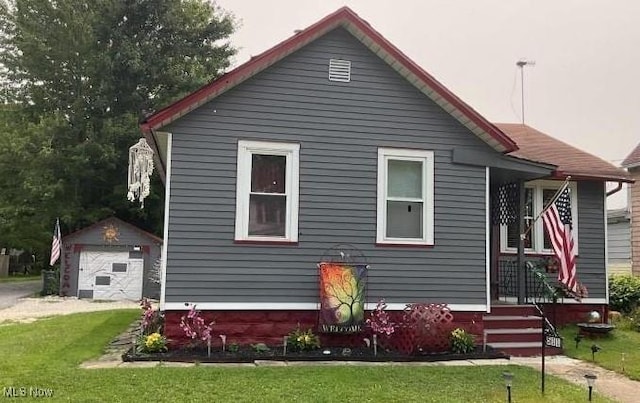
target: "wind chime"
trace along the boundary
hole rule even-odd
[[[144,199],[150,195],[150,178],[153,172],[154,167],[153,160],[153,151],[144,138],[141,138],[136,144],[129,148],[128,184],[128,192],[127,197],[130,202],[138,200],[144,209]]]

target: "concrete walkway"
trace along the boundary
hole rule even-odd
[[[586,387],[586,381],[583,375],[590,373],[597,376],[594,388],[595,392],[621,402],[635,403],[640,401],[640,382],[631,380],[623,376],[588,362],[574,359],[564,356],[554,356],[545,358],[546,373],[556,376],[581,386]],[[538,357],[513,357],[511,360],[513,364],[528,366],[541,371],[541,359]]]

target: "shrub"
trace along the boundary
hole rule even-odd
[[[288,334],[287,339],[287,344],[292,351],[303,351],[312,350],[320,348],[319,338],[313,333],[311,329],[304,331],[298,326],[295,330]]]
[[[163,336],[158,333],[153,333],[146,335],[142,335],[138,340],[137,346],[139,351],[146,353],[153,353],[162,352],[167,350],[167,339]]]
[[[611,323],[616,326],[616,328],[623,330],[636,331],[640,331],[640,307],[638,307],[631,312],[627,314],[612,318]]]
[[[626,313],[630,313],[636,308],[640,306],[640,278],[632,275],[618,275],[610,277],[609,285],[610,305],[610,309]]]
[[[457,354],[464,354],[473,352],[475,348],[474,336],[463,329],[457,328],[451,332],[450,337],[450,345],[451,351]]]

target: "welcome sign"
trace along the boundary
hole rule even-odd
[[[325,262],[319,263],[320,308],[319,331],[326,333],[356,333],[362,330],[364,322],[365,289],[368,265]]]

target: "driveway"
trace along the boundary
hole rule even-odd
[[[20,298],[30,296],[42,289],[42,280],[30,280],[32,281],[0,283],[0,310],[11,307],[17,303]]]

